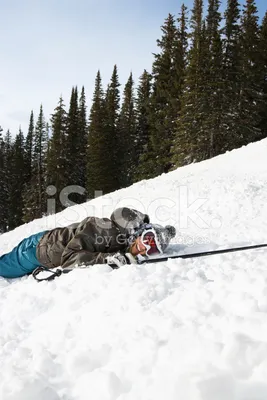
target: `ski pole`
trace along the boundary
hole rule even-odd
[[[191,258],[195,258],[213,255],[216,255],[226,253],[242,251],[267,247],[267,244],[259,244],[257,245],[253,245],[234,248],[223,249],[206,251],[194,253],[184,254],[180,254],[172,256],[173,255],[153,259],[153,258],[142,260],[138,262],[139,264],[150,263],[166,261],[169,259],[173,259],[180,258],[184,259]]]

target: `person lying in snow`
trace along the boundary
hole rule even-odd
[[[106,218],[89,217],[78,223],[61,228],[57,228],[47,231],[40,232],[22,240],[12,251],[0,257],[0,276],[7,278],[16,278],[30,273],[40,265],[49,268],[60,267],[64,268],[81,265],[108,264],[114,268],[127,264],[136,263],[136,258],[138,254],[149,257],[164,252],[170,241],[176,234],[175,227],[168,225],[165,228],[157,224],[150,224],[149,217],[139,211],[125,207],[116,209],[112,214],[110,219]]]

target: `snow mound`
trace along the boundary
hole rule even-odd
[[[225,254],[197,259],[173,260],[157,264],[127,266],[115,271],[107,266],[97,265],[85,270],[76,270],[51,282],[36,283],[31,276],[13,280],[0,279],[0,400],[86,400],[90,398],[97,400],[173,400],[178,398],[189,400],[267,400],[267,282],[266,249],[245,252]],[[175,225],[178,232],[169,251],[192,251],[266,242],[267,233],[266,221],[267,213],[267,139],[207,161],[191,165],[101,197],[79,206],[74,206],[58,214],[26,224],[0,237],[0,254],[9,251],[24,237],[42,230],[64,225],[80,220],[88,215],[109,216],[114,208],[124,205],[137,208],[148,213],[153,222]]]

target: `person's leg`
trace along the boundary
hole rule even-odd
[[[1,256],[0,259],[0,276],[7,278],[17,278],[32,272],[36,268],[41,265],[37,259],[36,254],[36,248],[41,238],[46,231],[32,235],[23,240],[10,252]]]

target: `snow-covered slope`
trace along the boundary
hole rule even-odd
[[[36,283],[31,276],[11,281],[0,278],[0,400],[137,400],[267,400],[267,250],[254,250],[241,253],[233,253],[197,259],[173,260],[164,263],[125,267],[114,271],[107,266],[95,266],[87,270],[76,270],[52,282]],[[34,221],[0,237],[0,254],[9,251],[24,237],[42,230],[64,225],[83,219],[86,215],[109,216],[114,208],[125,205],[137,208],[148,213],[153,222],[174,224],[178,232],[170,250],[190,251],[247,244],[267,242],[267,141],[264,140],[204,162],[185,167],[154,179],[138,183],[130,187],[96,199],[81,206],[74,206],[56,215]]]

